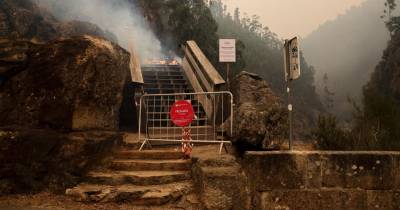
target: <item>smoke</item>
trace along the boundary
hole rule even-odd
[[[132,47],[140,55],[141,60],[158,57],[162,57],[162,49],[161,44],[138,9],[131,3],[129,3],[125,0],[44,0],[35,0],[41,5],[47,7],[58,19],[65,21],[77,20],[90,22],[97,25],[103,29],[112,33],[117,37],[119,45],[128,50]]]
[[[362,88],[370,79],[371,74],[381,59],[383,50],[385,49],[390,36],[385,26],[384,20],[379,17],[383,14],[385,0],[368,0],[357,7],[353,7],[344,14],[339,16],[334,20],[325,23],[303,40],[302,45],[302,49],[309,64],[313,65],[316,69],[316,82],[317,90],[322,97],[329,96],[328,92],[332,92],[335,94],[330,96],[333,101],[332,107],[328,108],[331,103],[328,99],[324,101],[328,111],[334,114],[343,120],[351,119],[354,108],[352,104],[348,101],[349,96],[353,100],[358,103],[362,103]],[[325,82],[323,78],[326,73],[328,80]],[[325,87],[328,87],[329,91],[325,91]]]

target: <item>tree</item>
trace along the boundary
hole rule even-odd
[[[251,19],[251,21],[249,25],[249,31],[256,34],[260,34],[261,33],[262,25],[259,21],[260,17],[261,16],[255,15],[253,15]]]
[[[209,58],[215,63],[217,55],[217,34],[216,34],[218,27],[212,15],[211,11],[213,7],[217,15],[221,15],[223,11],[222,3],[221,0],[211,0],[209,8],[205,0],[130,0],[142,9],[143,14],[153,27],[154,30],[163,44],[166,52],[171,50],[177,53],[181,53],[180,47],[188,40],[195,40]]]
[[[393,12],[395,9],[397,5],[395,1],[396,0],[386,0],[385,5],[384,15],[381,16],[381,18],[387,18],[387,21],[385,21],[387,27],[392,36],[398,32],[400,31],[400,17],[398,16],[392,16]]]
[[[382,18],[387,17],[389,20],[389,22],[392,16],[392,13],[396,7],[397,6],[395,0],[386,0],[385,4],[384,2],[385,7],[384,14],[385,15],[381,16]]]
[[[239,8],[235,8],[234,15],[234,22],[238,24],[240,24],[240,12]]]
[[[324,89],[324,93],[325,107],[329,110],[327,111],[332,110],[334,102],[333,98],[335,94],[335,93],[330,90],[328,86],[329,86],[329,80],[328,75],[326,72],[323,77]]]

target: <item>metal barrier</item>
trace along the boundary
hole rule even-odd
[[[192,103],[195,113],[195,117],[191,124],[186,128],[190,128],[192,136],[191,143],[213,143],[220,144],[220,154],[225,143],[231,143],[227,136],[232,136],[233,128],[233,96],[231,92],[223,91],[220,92],[186,93],[160,94],[145,94],[140,98],[139,131],[139,138],[142,144],[139,150],[141,151],[146,144],[151,144],[152,141],[157,142],[163,142],[178,143],[183,142],[182,137],[182,128],[174,125],[170,118],[170,110],[172,105],[179,100],[186,100]],[[207,108],[204,107],[201,101],[208,101]],[[210,111],[211,115],[206,113],[205,109],[212,109],[206,111]]]

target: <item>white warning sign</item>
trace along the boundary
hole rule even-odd
[[[222,62],[228,63],[232,63],[236,62],[236,40],[234,39],[220,39],[219,42],[219,61]]]

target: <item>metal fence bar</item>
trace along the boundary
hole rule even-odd
[[[192,129],[192,143],[217,143],[221,145],[219,150],[220,154],[224,145],[231,142],[226,139],[226,132],[232,135],[233,133],[233,96],[231,92],[225,91],[220,92],[183,93],[159,94],[146,94],[140,97],[139,122],[139,140],[143,142],[139,150],[143,149],[145,145],[151,142],[170,142],[172,143],[183,142],[181,132],[181,130],[170,121],[169,111],[173,103],[179,100],[190,100],[195,110],[195,118],[191,124],[188,127]],[[212,115],[210,116],[203,113],[204,109],[199,102],[199,98],[208,98],[211,102]],[[146,125],[146,136],[141,135],[142,129],[142,124]],[[226,123],[230,123],[229,130],[231,131],[226,131]],[[149,124],[152,131],[148,134]],[[145,123],[143,123],[143,116],[146,116]],[[225,98],[230,98],[230,101],[226,102]],[[225,112],[230,112],[227,116]],[[153,103],[150,102],[152,98]],[[144,109],[141,107],[145,105]],[[171,131],[173,135],[170,135]]]
[[[224,134],[225,136],[224,129],[224,113],[225,115],[224,110],[224,97],[222,94],[222,107],[221,105],[222,109],[221,117],[222,127],[221,125],[222,130],[221,143],[224,139]],[[222,152],[223,144],[222,142],[220,145],[219,153],[221,153]]]

